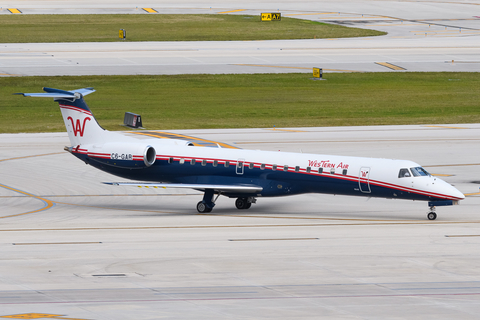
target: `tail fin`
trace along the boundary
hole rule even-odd
[[[95,92],[94,88],[86,88],[68,91],[44,87],[43,89],[46,93],[17,93],[21,95],[32,97],[53,97],[59,104],[71,144],[73,146],[98,143],[103,143],[103,134],[105,131],[98,123],[84,100],[83,96]]]

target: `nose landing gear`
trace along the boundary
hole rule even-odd
[[[435,206],[430,206],[430,212],[427,214],[427,218],[430,220],[435,220],[437,218],[437,214],[435,212],[435,208],[436,210]]]
[[[429,201],[428,204],[429,208],[430,206],[430,211],[428,212],[427,217],[430,220],[434,220],[437,218],[437,214],[435,212],[436,206],[445,206],[458,205],[458,200],[439,200],[437,201]]]

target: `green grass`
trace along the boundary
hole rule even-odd
[[[125,111],[142,114],[144,126],[148,129],[238,128],[259,127],[294,127],[407,124],[470,123],[480,122],[480,73],[386,73],[364,73],[326,74],[327,81],[313,81],[310,74],[203,75],[43,77],[16,77],[0,78],[0,133],[65,131],[58,105],[50,98],[29,98],[11,94],[17,92],[40,92],[43,86],[69,90],[92,86],[98,91],[85,98],[102,127],[111,130],[125,130],[122,124]]]
[[[260,22],[260,16],[230,15],[193,15],[133,14],[131,15],[0,15],[0,43],[60,42],[98,42],[119,41],[119,30],[124,28],[127,32],[127,41],[209,41],[250,40],[301,39],[326,38],[361,37],[383,35],[383,32],[332,25],[312,21],[289,18],[284,18],[280,21],[270,22]]]

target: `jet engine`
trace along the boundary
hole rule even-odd
[[[108,165],[127,168],[147,168],[152,166],[156,160],[156,151],[153,146],[139,143],[107,143],[99,147],[94,145],[87,150],[87,155],[90,161],[96,161]],[[82,149],[78,149],[78,152],[82,152]]]

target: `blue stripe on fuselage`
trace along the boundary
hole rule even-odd
[[[265,197],[292,195],[306,193],[319,193],[374,197],[420,200],[432,200],[440,198],[419,194],[390,187],[370,184],[371,193],[362,193],[359,189],[358,177],[339,174],[326,173],[321,175],[314,173],[285,171],[255,168],[251,169],[245,165],[243,169],[244,174],[238,174],[234,164],[226,167],[219,163],[215,168],[210,162],[203,166],[199,160],[192,166],[189,161],[181,165],[177,160],[170,163],[166,160],[158,160],[150,167],[144,166],[143,161],[117,160],[89,157],[85,154],[74,154],[80,159],[101,170],[126,179],[141,181],[175,183],[198,184],[238,185],[251,184],[260,186],[264,188],[258,195]],[[233,197],[238,195],[232,194],[224,194]]]

